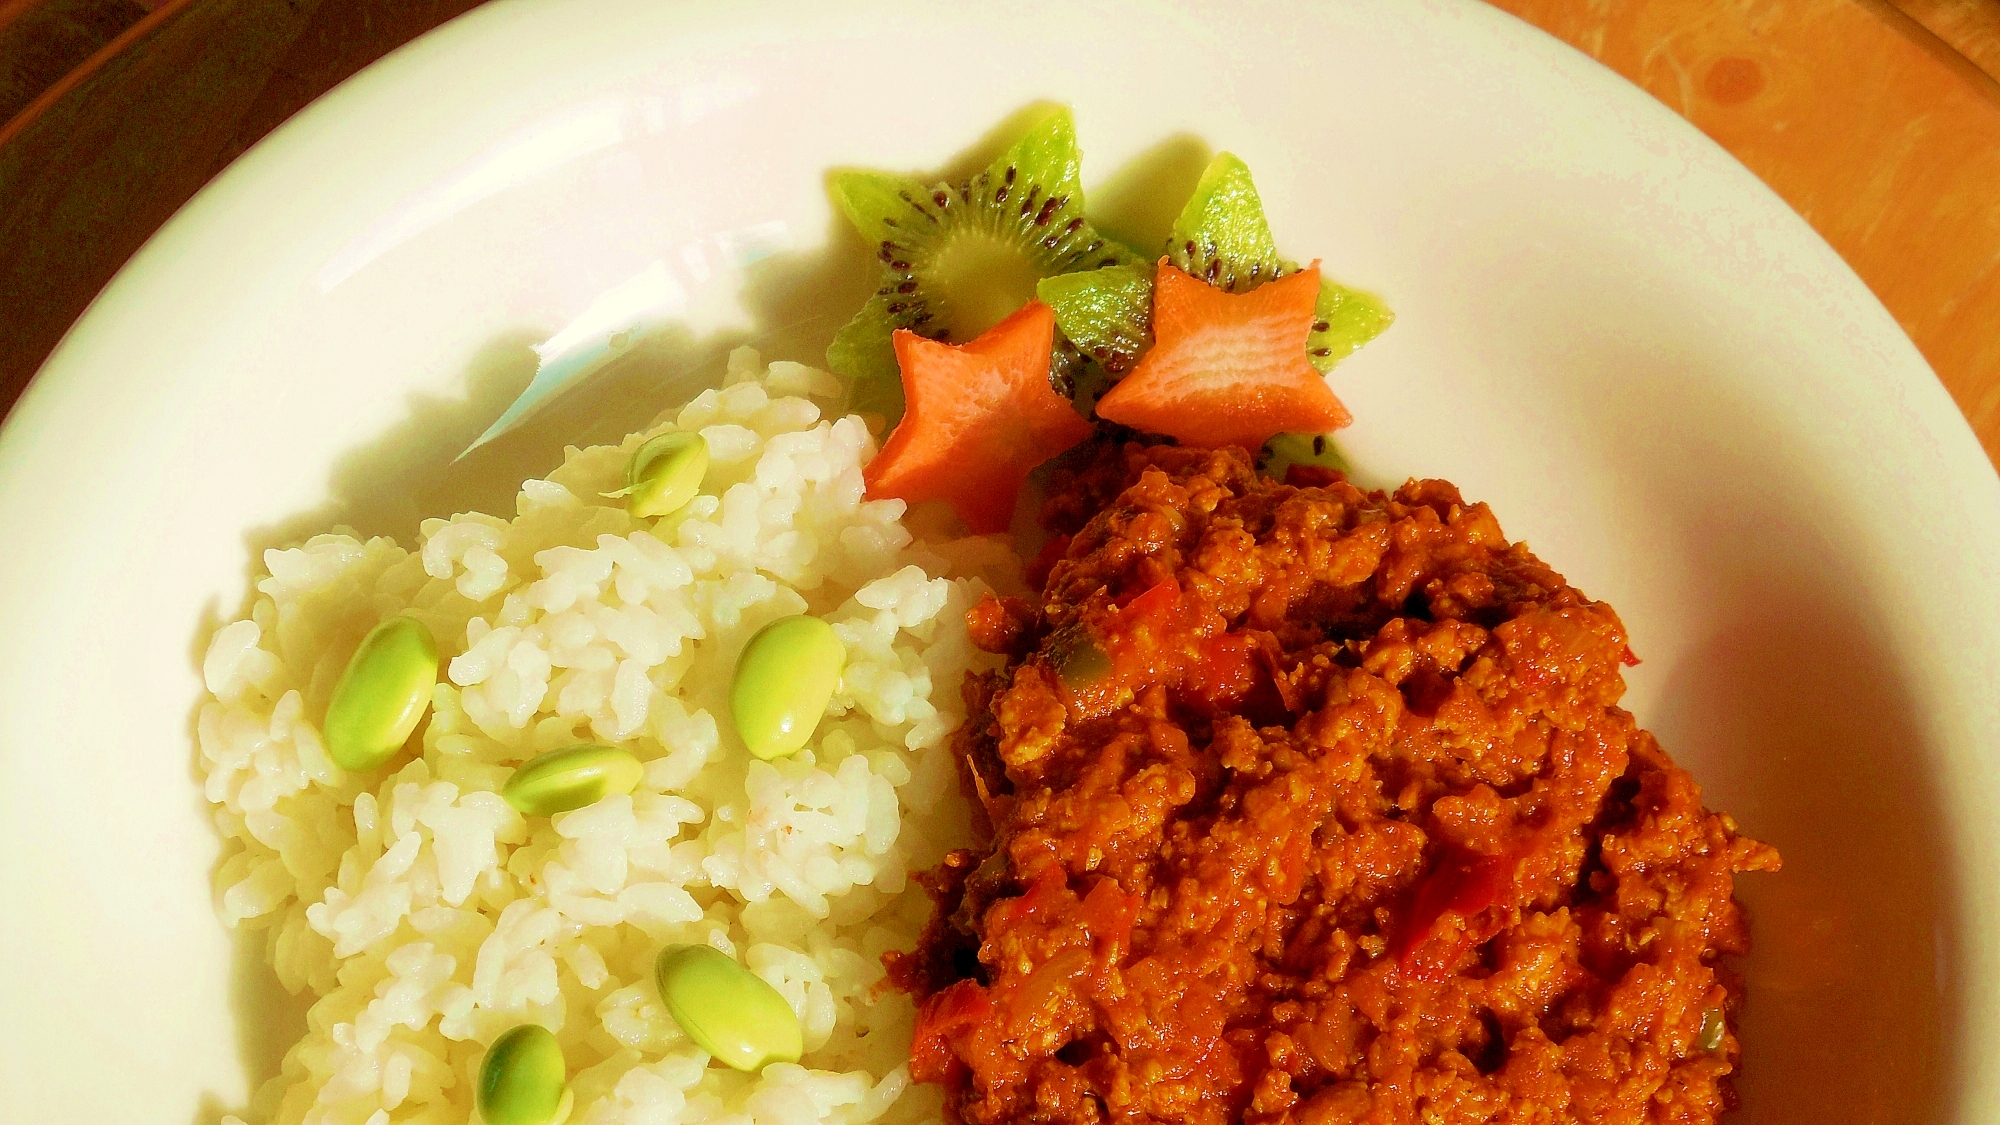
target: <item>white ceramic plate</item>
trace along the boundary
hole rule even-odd
[[[1429,0],[1203,5],[1123,3],[673,5],[498,3],[396,52],[283,127],[197,197],[120,274],[56,353],[0,435],[0,1106],[0,1120],[190,1123],[241,1103],[299,1026],[258,958],[213,921],[208,877],[219,851],[193,777],[190,729],[205,631],[241,604],[257,547],[338,521],[407,536],[420,515],[505,503],[519,477],[546,470],[564,440],[611,439],[714,370],[704,364],[740,338],[807,360],[867,290],[866,250],[834,225],[821,186],[831,165],[933,168],[1036,97],[1074,103],[1095,199],[1144,226],[1143,172],[1173,178],[1210,144],[1239,152],[1255,170],[1283,246],[1391,299],[1398,324],[1335,375],[1358,419],[1348,446],[1372,478],[1450,477],[1586,590],[1620,607],[1642,657],[1627,704],[1749,829],[1784,850],[1785,872],[1741,881],[1756,921],[1741,1122],[1975,1122],[2000,1115],[2000,827],[1986,799],[2000,780],[2000,482],[1931,372],[1860,282],[1774,195],[1677,117],[1579,54],[1480,4]],[[472,459],[450,463],[534,371],[533,345],[582,317],[607,293],[634,294],[689,332],[648,334],[591,390]]]

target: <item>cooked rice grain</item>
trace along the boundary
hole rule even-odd
[[[307,1032],[254,1104],[254,1119],[315,1125],[453,1125],[470,1119],[475,1075],[486,1044],[516,1023],[541,1022],[562,1042],[582,1125],[805,1125],[934,1120],[940,1101],[907,1080],[911,1003],[882,985],[881,953],[913,945],[929,905],[907,876],[964,843],[966,817],[946,743],[961,716],[958,683],[983,657],[968,643],[963,614],[985,588],[970,572],[995,565],[995,543],[917,543],[902,524],[902,502],[864,500],[861,469],[875,446],[858,418],[823,421],[821,404],[842,391],[831,375],[738,351],[726,387],[696,397],[671,423],[704,434],[714,458],[702,495],[674,517],[642,522],[608,499],[637,443],[570,451],[559,471],[523,486],[512,522],[477,514],[425,522],[419,549],[337,533],[268,554],[250,616],[216,632],[201,668],[211,695],[199,716],[200,765],[229,853],[218,874],[225,922],[266,932],[269,960],[284,986],[314,995]],[[405,611],[438,637],[444,660],[421,750],[370,774],[346,774],[329,760],[315,725],[352,650],[377,621]],[[707,942],[739,959],[788,998],[804,1027],[805,1059],[748,1077],[710,1064],[666,1014],[651,980],[656,952],[668,942]],[[807,751],[769,764],[750,758],[728,729],[726,693],[738,649],[767,620],[804,611],[827,617],[849,650],[845,682]],[[522,818],[497,795],[512,768],[539,752],[584,740],[621,744],[647,763],[639,789],[554,818]]]

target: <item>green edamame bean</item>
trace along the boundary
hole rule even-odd
[[[643,775],[643,764],[627,750],[599,744],[586,744],[542,753],[515,770],[503,787],[502,795],[509,805],[525,815],[548,816],[588,806],[608,795],[631,793]]]
[[[489,1047],[480,1066],[476,1096],[477,1113],[485,1125],[560,1125],[568,1117],[574,1098],[567,1084],[567,1070],[562,1051],[553,1034],[538,1024],[524,1024],[502,1034]]]
[[[1256,460],[1260,473],[1284,481],[1290,467],[1296,465],[1327,469],[1346,474],[1351,472],[1350,466],[1328,434],[1280,433],[1265,443]]]
[[[790,755],[807,744],[834,693],[838,690],[845,659],[845,648],[826,622],[808,615],[795,615],[772,621],[753,635],[739,656],[730,691],[730,707],[740,737],[755,756],[768,760]]]
[[[672,431],[655,436],[641,445],[628,465],[626,494],[628,511],[635,517],[649,518],[671,514],[685,505],[697,495],[710,461],[710,452],[706,441],[699,432]]]
[[[656,961],[656,985],[672,1018],[702,1050],[739,1071],[754,1072],[773,1062],[797,1062],[803,1052],[802,1030],[792,1007],[775,988],[727,955],[708,945],[670,945],[662,950]]]
[[[1713,1054],[1722,1048],[1726,1031],[1726,1024],[1723,1012],[1715,1007],[1703,1010],[1701,1023],[1696,1036],[1695,1046],[1700,1052]]]
[[[329,755],[340,768],[354,772],[378,767],[401,748],[429,708],[436,684],[439,658],[436,644],[428,628],[414,618],[398,615],[380,623],[362,641],[336,685],[326,713],[322,732]]]

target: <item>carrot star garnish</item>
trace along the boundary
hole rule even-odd
[[[892,339],[907,405],[904,417],[864,472],[869,497],[948,501],[976,534],[1005,531],[1029,471],[1088,437],[1091,427],[1051,385],[1048,374],[1056,320],[1048,306],[1035,300],[972,341],[955,347],[899,329]]]
[[[1240,444],[1254,450],[1281,432],[1320,433],[1346,426],[1352,418],[1309,360],[1306,346],[1321,288],[1318,263],[1238,295],[1201,282],[1163,259],[1158,266],[1153,297],[1153,346],[1095,407],[1102,418],[1206,448]]]

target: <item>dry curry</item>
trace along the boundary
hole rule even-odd
[[[1296,468],[1287,483],[1258,476],[1246,452],[1107,442],[1059,478],[1043,518],[1058,537],[1039,602],[989,599],[972,616],[976,642],[1010,657],[1004,670],[968,682],[969,718],[956,743],[991,826],[990,850],[958,853],[930,877],[940,912],[915,954],[893,960],[894,978],[921,1000],[912,1075],[947,1086],[949,1114],[967,1124],[1112,1122],[1258,1123],[1711,1122],[1732,1105],[1740,983],[1718,960],[1748,948],[1733,875],[1778,868],[1778,855],[1703,806],[1697,785],[1618,704],[1631,652],[1620,619],[1505,536],[1491,512],[1442,481],[1413,481],[1392,494],[1362,491],[1330,471]]]

